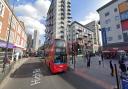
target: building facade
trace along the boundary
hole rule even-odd
[[[8,35],[9,37],[9,43],[8,48],[11,49],[17,49],[26,50],[27,39],[27,35],[26,35],[24,23],[18,20],[16,16],[12,13],[12,11],[9,6],[4,0],[0,0],[0,48],[2,49],[6,48],[6,46]],[[10,31],[10,37],[9,34],[9,29]],[[12,20],[11,22],[11,18],[12,16]],[[11,24],[11,29],[10,27]]]
[[[100,51],[99,50],[100,43],[99,42],[99,29],[100,29],[99,25],[97,21],[93,21],[85,25],[85,27],[93,31],[93,37],[94,41],[93,46],[93,53]]]
[[[46,32],[45,38],[46,36],[45,43],[47,44],[49,44],[53,41],[51,40],[57,39],[61,39],[66,40],[67,31],[68,27],[71,23],[71,1],[69,0],[52,0],[50,7],[47,14],[46,28],[45,32]]]
[[[127,41],[128,43],[127,37],[128,39],[127,29],[128,31],[128,13],[127,15],[128,11],[128,1],[126,0],[113,0],[103,6],[97,10],[100,16],[100,22],[102,34],[103,48],[105,50],[111,50],[126,49],[126,47],[128,48],[127,44],[128,45]]]
[[[36,30],[34,30],[34,34],[33,43],[33,48],[36,52],[38,50],[39,46],[39,32]]]
[[[71,51],[72,51],[72,48],[73,44],[78,44],[79,45],[78,49],[78,53],[81,54],[83,54],[84,51],[84,53],[89,52],[93,52],[93,31],[87,28],[83,25],[75,21],[71,24],[71,25],[68,31],[68,41],[69,45],[68,45]]]
[[[32,36],[33,35],[29,34],[27,36],[27,50],[31,50],[33,46],[32,40]]]

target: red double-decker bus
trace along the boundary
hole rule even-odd
[[[68,67],[68,62],[67,64],[68,59],[67,55],[68,55],[66,46],[66,42],[64,40],[56,39],[55,39],[51,45],[47,48],[47,53],[46,51],[47,54],[45,59],[47,64],[49,67],[52,73],[56,73],[63,72],[67,71]]]

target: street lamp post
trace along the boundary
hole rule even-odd
[[[73,28],[72,30],[72,65],[73,63]]]
[[[5,70],[5,66],[8,60],[8,48],[10,36],[12,25],[13,13],[15,2],[15,0],[13,2],[12,12],[9,26],[8,34],[6,46],[5,53],[3,61],[3,73]],[[20,0],[16,0],[18,1]]]

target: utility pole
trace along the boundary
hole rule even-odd
[[[73,28],[71,32],[72,32],[72,65],[73,63],[73,59],[74,61],[73,56]]]

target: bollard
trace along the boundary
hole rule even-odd
[[[117,89],[120,89],[119,79],[118,75],[117,68],[116,64],[114,64],[115,68],[116,79],[117,85]]]

